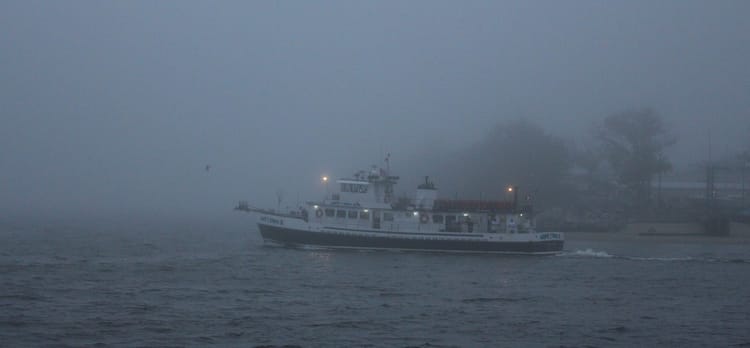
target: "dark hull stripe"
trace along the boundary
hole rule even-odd
[[[482,238],[482,236],[480,235],[465,233],[458,234],[456,233],[428,233],[420,232],[422,233],[410,232],[384,231],[385,230],[359,230],[344,228],[334,227],[330,227],[326,226],[325,229],[334,230],[354,232],[366,232],[384,234],[408,235],[417,236],[445,237],[447,236],[451,237],[474,238]]]
[[[302,245],[372,249],[398,249],[444,251],[515,253],[551,253],[561,251],[564,243],[562,240],[525,242],[513,242],[465,240],[446,240],[412,239],[393,237],[376,237],[361,235],[302,231],[281,227],[258,224],[262,237],[267,240],[286,245]]]

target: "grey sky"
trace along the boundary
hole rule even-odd
[[[284,187],[288,203],[320,194],[319,174],[344,175],[376,161],[390,151],[396,168],[431,146],[453,147],[469,144],[501,119],[525,117],[538,121],[551,132],[569,137],[584,132],[592,121],[623,109],[651,106],[664,116],[679,138],[672,157],[684,162],[704,157],[709,130],[714,136],[715,151],[734,151],[747,142],[750,125],[750,2],[744,1],[515,1],[302,2],[112,1],[2,1],[0,9],[0,210],[12,215],[35,211],[45,214],[125,212],[214,213],[227,210],[238,199],[246,198],[264,205],[274,204],[276,188]]]

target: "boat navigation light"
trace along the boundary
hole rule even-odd
[[[317,210],[319,207],[318,205],[314,205],[313,208]]]
[[[414,216],[418,216],[420,214],[416,211],[414,211],[413,214]]]
[[[467,213],[463,213],[464,218],[465,217],[468,217],[470,215]]]
[[[370,211],[368,209],[364,209],[364,210],[362,211],[366,213]]]
[[[508,192],[513,192],[513,186],[509,186],[507,189]]]
[[[523,213],[521,213],[520,216],[523,217]]]
[[[328,177],[324,175],[323,177],[322,175],[322,181],[326,182],[328,181]]]

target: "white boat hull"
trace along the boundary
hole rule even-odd
[[[459,233],[373,230],[319,226],[296,219],[268,216],[261,216],[258,226],[264,240],[284,245],[297,246],[313,246],[337,248],[413,250],[450,252],[510,253],[519,254],[553,254],[561,251],[564,243],[563,234],[558,232],[544,232],[520,234],[480,233]]]

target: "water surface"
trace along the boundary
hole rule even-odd
[[[412,346],[542,346],[750,346],[750,253],[745,245],[569,241],[561,255],[544,257],[422,253],[416,252],[304,250],[264,246],[256,230],[243,220],[137,220],[98,222],[4,223],[0,230],[0,346],[260,346],[264,345],[397,347]]]

